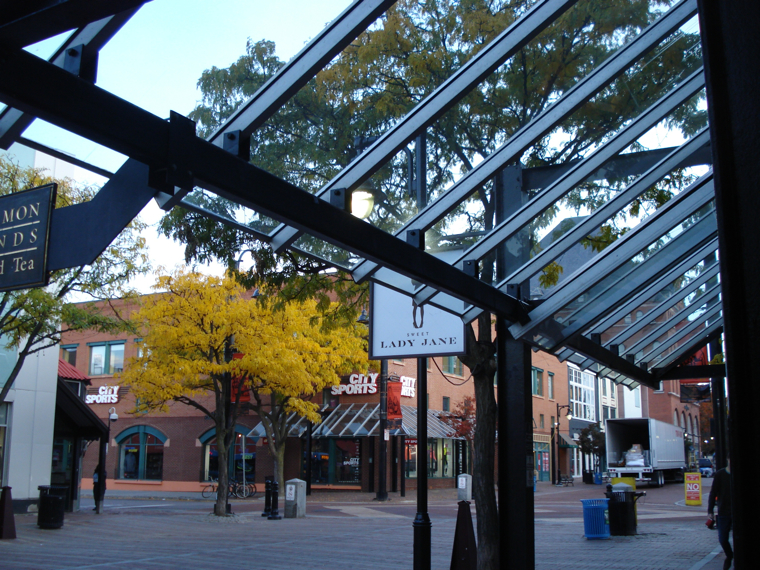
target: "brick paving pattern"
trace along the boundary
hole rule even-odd
[[[235,503],[236,516],[223,520],[204,513],[205,506],[196,504],[196,511],[162,508],[122,507],[97,515],[86,509],[76,513],[66,513],[64,528],[44,531],[36,527],[36,514],[16,515],[17,539],[0,541],[0,569],[42,570],[98,569],[111,570],[131,569],[278,570],[392,570],[412,568],[414,496],[381,504],[373,503],[370,495],[336,493],[311,496],[306,518],[270,521],[260,516],[263,502]],[[587,489],[559,491],[544,486],[546,492],[536,503],[536,568],[540,570],[572,569],[711,570],[722,568],[723,555],[718,546],[716,533],[705,530],[701,507],[697,512],[654,502],[641,510],[637,536],[588,541],[583,535],[582,513],[576,498]],[[432,546],[432,569],[450,568],[457,499],[453,492],[431,492]]]

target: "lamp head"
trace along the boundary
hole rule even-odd
[[[118,420],[118,415],[114,406],[109,409],[109,422],[114,422]]]

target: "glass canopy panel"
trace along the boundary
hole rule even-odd
[[[224,220],[228,220],[233,226],[248,228],[255,232],[267,234],[278,225],[277,221],[248,208],[223,198],[211,192],[197,188],[184,198],[183,202],[208,212]]]
[[[469,176],[480,165],[501,145],[557,101],[594,68],[614,54],[672,2],[652,3],[650,14],[612,14],[604,2],[580,1],[561,18],[479,84],[465,99],[456,104],[428,127],[427,173],[428,201],[434,203],[452,192],[460,197],[450,217],[442,214],[433,222],[426,238],[429,246],[467,243],[488,227],[490,199],[479,191],[480,184],[472,181],[478,176]],[[458,44],[452,41],[462,30],[456,29],[449,41],[453,46],[460,45],[467,54],[450,61],[450,56],[436,65],[432,81],[414,82],[415,66],[422,64],[414,56],[389,63],[381,87],[366,87],[363,95],[383,94],[382,106],[390,111],[403,113],[432,90],[427,84],[438,85],[437,73],[449,75],[470,56],[468,42],[479,46],[502,30],[464,34]],[[535,154],[542,145],[537,145],[532,153],[534,162],[560,162],[572,157],[560,147],[548,148],[541,158]],[[544,146],[551,140],[550,133],[557,128],[545,120],[542,125],[534,128],[536,138],[545,137]],[[686,70],[680,64],[667,66],[661,77],[676,76]],[[588,130],[595,131],[587,113],[565,129],[578,129],[584,120]],[[593,134],[584,131],[585,140],[598,142],[601,133]],[[396,159],[395,168],[402,173],[405,161]],[[547,77],[536,77],[535,69],[547,70]],[[394,99],[389,95],[400,86],[405,87]],[[618,116],[618,110],[607,109],[607,117]],[[516,149],[513,158],[518,158],[524,149]],[[560,42],[565,50],[555,49]],[[369,77],[363,81],[369,83],[375,80]],[[658,81],[656,91],[665,81]],[[529,81],[523,81],[527,74],[531,76]]]
[[[670,318],[664,317],[658,321],[654,322],[649,330],[631,338],[625,345],[620,345],[619,351],[622,356],[630,354],[634,356],[634,361],[639,362],[647,358],[658,355],[656,349],[662,345],[665,341],[693,322],[698,320],[708,312],[715,309],[720,310],[720,295],[715,295],[685,308]]]
[[[578,160],[588,156],[625,127],[637,116],[697,69],[701,65],[697,21],[693,20],[665,39],[632,65],[630,69],[600,93],[594,96],[522,154],[522,171],[509,167],[497,182],[487,181],[480,191],[461,202],[426,233],[427,245],[454,243],[468,246],[477,242],[495,226],[497,217],[493,196],[495,189],[511,197],[510,186],[518,185],[527,200],[551,182],[549,165],[553,165],[558,175],[562,173],[562,163],[574,164]],[[517,268],[527,254],[526,248],[565,218],[583,215],[583,210],[593,210],[605,201],[605,195],[623,186],[632,176],[628,162],[623,169],[619,161],[615,168],[598,169],[577,189],[556,202],[535,217],[524,229],[530,235],[514,234],[504,243],[506,274]],[[701,92],[651,130],[647,140],[642,135],[626,149],[621,149],[621,154],[662,148],[691,135],[701,126],[706,125],[706,115],[700,103],[704,96]],[[481,264],[492,264],[494,256],[481,257]],[[507,197],[507,211],[514,208],[514,198]],[[542,177],[531,176],[533,166],[542,172]],[[484,274],[489,277],[494,271],[485,270]],[[540,180],[539,185],[532,185],[531,180]],[[679,136],[664,136],[677,132]],[[661,136],[651,136],[654,131]]]
[[[657,345],[653,344],[645,348],[640,360],[647,363],[649,368],[656,367],[670,356],[679,352],[684,348],[693,345],[697,340],[707,335],[710,324],[723,316],[719,305],[700,314],[692,320],[681,324],[682,329],[668,335],[664,335],[657,340]]]
[[[111,149],[101,145],[42,120],[36,118],[23,134],[25,138],[82,161],[113,173],[126,161],[127,157]],[[105,183],[105,178],[96,174],[77,171],[77,180],[97,184]]]
[[[711,276],[717,273],[717,262],[713,259],[703,261],[676,279],[645,301],[639,304],[613,325],[601,333],[602,344],[606,346],[610,344],[625,345],[629,346],[638,339],[648,334],[662,324],[663,320],[668,320],[678,315],[683,311],[689,309],[695,302],[701,302],[705,295],[711,295],[720,289],[717,275],[709,278],[707,283],[703,282],[703,275],[707,274]],[[708,272],[710,268],[714,270]]]
[[[558,344],[573,330],[584,323],[586,328],[590,314],[595,314],[601,311],[608,310],[636,289],[645,285],[642,277],[650,273],[655,274],[675,262],[703,239],[705,235],[712,235],[716,226],[714,207],[711,201],[679,223],[624,263],[610,271],[581,294],[554,313],[552,317],[540,325],[540,331],[529,339],[543,347],[550,348]]]
[[[313,258],[324,261],[329,264],[341,269],[348,270],[357,262],[358,257],[346,250],[313,236],[309,234],[302,234],[292,246],[293,249]]]

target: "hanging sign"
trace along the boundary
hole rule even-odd
[[[56,198],[57,184],[50,184],[45,186],[0,197],[0,292],[47,285],[49,276],[47,269],[48,240],[50,221]]]
[[[417,305],[412,297],[373,282],[370,289],[370,359],[375,360],[381,359],[457,355],[462,355],[465,351],[465,325],[458,316],[431,305]]]

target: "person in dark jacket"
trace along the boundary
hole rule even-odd
[[[730,460],[727,460],[727,464],[725,468],[717,471],[714,476],[712,486],[709,494],[708,507],[708,515],[714,520],[716,519],[714,511],[717,502],[718,511],[717,520],[719,542],[727,556],[723,566],[724,570],[728,570],[731,566],[733,557],[733,553],[731,545],[729,541],[729,535],[732,525],[732,508],[731,489]]]

